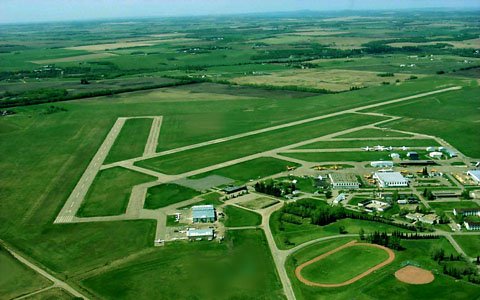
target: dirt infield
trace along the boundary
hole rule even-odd
[[[395,258],[394,252],[390,249],[380,245],[365,243],[358,243],[354,240],[321,255],[317,257],[302,264],[295,269],[295,274],[298,279],[303,283],[310,286],[323,287],[339,287],[351,284],[359,280],[373,272],[381,268],[386,265],[390,264]],[[362,273],[346,281],[340,283],[332,284],[324,284],[315,282],[308,280],[301,275],[301,272],[303,268],[325,258],[326,257],[337,252],[349,247],[353,247],[354,246],[366,246],[378,248],[383,250],[387,252],[389,256],[386,260]]]
[[[395,277],[400,281],[410,284],[426,284],[431,282],[434,280],[434,276],[431,271],[426,270],[413,266],[407,266],[395,272]]]

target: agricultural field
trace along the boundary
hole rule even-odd
[[[465,228],[452,234],[446,223],[435,232],[399,223],[398,206],[384,214],[375,213],[337,218],[348,205],[330,205],[342,191],[316,187],[320,175],[348,171],[360,177],[375,170],[366,166],[372,160],[391,160],[388,152],[361,151],[360,147],[380,145],[412,148],[427,160],[426,146],[446,146],[459,152],[458,157],[439,160],[436,168],[445,174],[464,173],[480,159],[480,142],[477,134],[480,71],[478,10],[465,11],[319,12],[307,11],[273,14],[150,18],[49,23],[0,24],[0,225],[0,245],[8,245],[20,261],[0,246],[0,298],[12,299],[24,295],[26,299],[212,299],[474,299],[478,293],[478,275],[443,275],[446,267],[465,271],[470,267],[465,260],[435,261],[431,254],[441,248],[446,257],[456,257],[460,252],[444,237],[450,233],[469,259],[475,259],[480,249],[477,233],[464,234]],[[438,234],[437,239],[401,239],[402,250],[395,250],[395,261],[362,279],[342,288],[307,287],[293,274],[296,266],[346,243],[376,232]],[[347,280],[385,259],[384,253],[374,248],[351,247],[302,270],[308,280],[335,283]],[[422,287],[399,282],[393,274],[408,262],[433,272],[436,280]],[[421,210],[428,204],[438,214],[457,208],[478,208],[478,201],[428,202],[419,194]],[[218,217],[216,222],[193,223],[191,206],[213,204]],[[297,191],[274,196],[275,187],[261,192],[255,190],[257,181],[290,183],[295,179]],[[185,229],[213,229],[214,236],[190,237]],[[282,210],[302,201],[311,203],[290,214]],[[37,272],[43,270],[61,283],[47,289],[52,283]],[[469,188],[450,181],[449,190],[463,191]],[[405,188],[401,193],[422,194],[416,186]],[[247,189],[230,193],[223,188],[238,185]],[[327,225],[315,225],[321,215],[330,220]],[[346,193],[353,205],[363,198]],[[417,181],[426,185],[440,182],[431,178]],[[413,174],[421,167],[404,167]],[[378,191],[371,186],[360,195]],[[404,160],[407,151],[395,149]]]

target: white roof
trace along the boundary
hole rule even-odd
[[[187,236],[190,237],[194,237],[209,236],[213,236],[213,229],[195,229],[187,231]]]
[[[376,172],[375,174],[378,179],[384,182],[408,182],[408,180],[404,178],[402,174],[398,172]]]
[[[468,174],[471,176],[475,178],[476,178],[476,180],[480,181],[480,170],[470,170],[469,169]]]

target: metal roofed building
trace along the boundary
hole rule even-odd
[[[333,189],[357,189],[361,186],[355,175],[353,174],[332,173],[328,175],[331,181]]]
[[[373,176],[373,178],[377,179],[378,183],[380,187],[406,187],[409,185],[409,181],[399,172],[376,172]]]
[[[392,167],[394,165],[392,161],[374,161],[369,164],[373,167],[379,168]]]
[[[193,222],[197,222],[195,223],[201,222],[205,223],[206,222],[214,222],[215,220],[215,209],[213,205],[199,205],[197,206],[193,206],[192,208]]]
[[[214,238],[214,233],[213,229],[209,228],[207,229],[191,229],[187,231],[187,238],[192,240],[195,239],[199,239],[206,238],[210,240]]]
[[[467,173],[472,179],[473,180],[478,184],[480,184],[480,170],[471,170],[467,171]]]

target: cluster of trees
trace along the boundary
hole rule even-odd
[[[431,258],[436,261],[443,266],[443,273],[447,275],[451,276],[457,279],[460,279],[466,276],[468,281],[475,283],[480,283],[480,277],[477,268],[470,262],[466,260],[463,256],[459,254],[455,255],[454,254],[446,255],[445,250],[440,247],[435,247],[431,252]],[[477,264],[480,264],[480,257],[477,257]],[[464,262],[462,263],[450,263],[452,262]]]
[[[377,76],[382,77],[394,77],[394,73],[390,72],[385,72],[387,73],[381,73],[377,74]]]
[[[434,200],[435,198],[431,190],[426,188],[425,188],[422,194],[427,200]]]
[[[394,234],[390,235],[389,235],[385,232],[380,232],[376,231],[367,235],[365,238],[366,241],[370,243],[375,244],[381,245],[395,250],[402,250],[403,248],[401,245],[401,240],[399,236]]]
[[[280,211],[284,214],[294,215],[304,219],[309,218],[311,224],[323,226],[334,222],[338,220],[347,218],[354,219],[378,222],[391,225],[409,230],[416,231],[417,227],[407,224],[397,223],[379,216],[374,216],[353,211],[348,210],[341,206],[316,205],[314,200],[310,201],[304,200],[286,204]],[[286,222],[289,219],[285,219]]]

